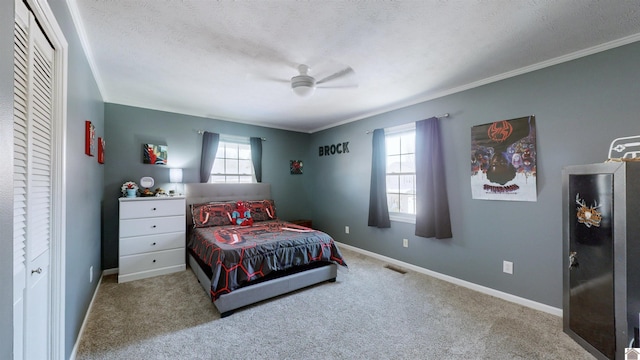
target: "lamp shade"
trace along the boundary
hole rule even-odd
[[[170,178],[170,182],[173,183],[181,183],[183,180],[183,172],[181,168],[172,168],[171,167],[169,176]]]

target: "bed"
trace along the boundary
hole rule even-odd
[[[337,266],[347,266],[336,244],[328,234],[278,219],[275,204],[271,198],[270,184],[207,184],[185,184],[188,236],[187,245],[188,263],[223,318],[229,315],[239,308],[326,281],[333,282],[337,279]],[[244,201],[250,209],[254,223],[250,226],[231,225],[228,216],[238,200]]]

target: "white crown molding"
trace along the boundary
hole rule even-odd
[[[639,41],[640,41],[640,33],[638,33],[592,47],[561,56],[528,66],[477,81],[464,85],[445,90],[434,94],[430,94],[412,101],[400,103],[336,123],[309,131],[312,133],[324,130],[385,113],[432,100],[464,91],[513,77],[556,65],[605,51]]]
[[[92,73],[96,82],[99,91],[104,103],[108,102],[107,93],[104,89],[104,86],[94,59],[92,49],[87,37],[84,24],[77,5],[76,0],[66,0],[69,10],[86,58],[89,64]]]

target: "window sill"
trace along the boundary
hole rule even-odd
[[[391,213],[389,215],[390,221],[407,223],[416,224],[415,215],[411,214]]]

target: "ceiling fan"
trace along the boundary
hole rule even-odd
[[[354,70],[349,66],[335,73],[321,79],[317,80],[309,74],[311,68],[307,65],[301,63],[298,67],[299,75],[293,76],[290,81],[291,87],[295,94],[302,97],[308,97],[312,95],[317,87],[323,87],[327,88],[332,86],[323,85],[328,82],[354,73]],[[341,87],[353,87],[358,85],[352,85],[350,86],[338,86]]]

